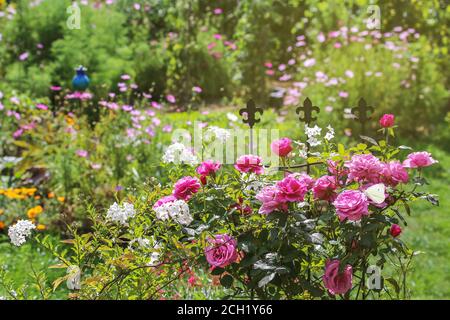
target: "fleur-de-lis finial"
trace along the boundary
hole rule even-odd
[[[308,97],[304,100],[303,105],[303,107],[297,107],[296,112],[300,117],[299,116],[299,121],[304,122],[304,123],[309,125],[312,121],[316,121],[318,117],[313,117],[313,112],[320,113],[320,108],[316,106],[313,106],[313,105],[311,101]],[[299,115],[301,114],[299,113],[303,113],[303,117]]]
[[[255,103],[251,98],[247,103],[246,108],[239,109],[239,113],[242,117],[245,112],[247,114],[247,118],[243,118],[243,123],[248,124],[250,128],[254,128],[253,127],[255,123],[259,123],[261,119],[256,119],[255,115],[258,113],[263,114],[263,109],[261,108],[256,107]]]
[[[351,109],[351,112],[361,124],[362,134],[365,134],[365,126],[368,121],[371,120],[371,116],[368,114],[370,114],[374,112],[374,108],[372,106],[368,106],[367,103],[364,98],[360,98],[358,102],[358,106]]]

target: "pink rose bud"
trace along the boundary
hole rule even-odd
[[[402,232],[402,230],[400,226],[396,224],[393,224],[390,229],[390,232],[391,236],[395,237],[399,236]]]
[[[380,119],[379,121],[380,125],[384,128],[389,128],[393,126],[395,121],[395,116],[392,114],[384,114]]]
[[[281,139],[273,141],[271,144],[271,148],[272,152],[273,152],[281,157],[285,157],[291,152],[293,148],[292,145],[292,141],[288,138],[281,138]]]

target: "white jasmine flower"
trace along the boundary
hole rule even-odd
[[[184,225],[189,225],[193,220],[189,210],[189,207],[185,201],[181,200],[177,200],[175,201],[166,203],[154,209],[155,210],[157,219],[164,220],[171,218],[178,223]]]
[[[136,212],[134,207],[133,204],[128,203],[126,202],[121,206],[114,202],[114,204],[110,206],[110,207],[107,212],[107,218],[113,221],[119,222],[124,225],[127,224],[127,220],[135,216]]]
[[[178,164],[183,163],[191,165],[194,165],[198,163],[198,160],[191,150],[189,150],[186,146],[181,143],[174,143],[167,148],[161,160],[165,163],[171,163]]]
[[[307,141],[311,147],[317,146],[321,144],[321,140],[318,138],[321,134],[322,129],[316,125],[313,127],[309,127],[306,123],[305,126],[305,132],[308,138]]]
[[[228,112],[226,116],[227,116],[227,119],[233,122],[235,122],[239,119],[238,118],[235,114]]]
[[[329,141],[333,139],[335,135],[335,131],[334,130],[331,126],[330,124],[327,128],[328,130],[324,138],[325,138],[325,140]]]
[[[75,265],[72,265],[67,268],[67,279],[66,283],[69,290],[80,290],[81,288],[81,282],[80,284],[81,276],[81,271],[79,267]]]
[[[19,246],[23,245],[26,241],[26,237],[30,236],[31,235],[31,231],[37,227],[30,221],[28,220],[19,220],[17,223],[9,228],[8,233],[9,236],[12,244],[16,245],[14,246]]]

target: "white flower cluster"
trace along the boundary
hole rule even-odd
[[[192,165],[198,164],[198,160],[191,150],[187,148],[184,144],[180,143],[174,143],[167,148],[161,160],[165,163],[171,163],[178,164],[182,163]]]
[[[185,225],[189,225],[193,220],[193,219],[190,213],[188,204],[182,200],[177,200],[175,201],[166,203],[154,209],[156,213],[156,217],[161,220],[167,220],[170,218],[174,219],[178,223]]]
[[[327,132],[324,138],[325,138],[325,140],[329,141],[333,139],[335,135],[335,132],[333,127],[330,126],[332,125],[328,125],[327,128],[328,131]]]
[[[214,138],[223,142],[227,142],[226,141],[231,135],[229,131],[229,130],[215,126],[211,126],[207,128],[206,135],[206,137],[207,141],[209,137],[213,136],[216,137]]]
[[[114,203],[114,204],[110,206],[110,207],[107,212],[107,218],[113,221],[116,221],[121,223],[122,224],[126,224],[128,219],[134,217],[136,213],[134,206],[131,204],[126,202],[121,205],[120,205],[115,202]]]
[[[30,236],[31,235],[31,231],[37,227],[30,221],[28,220],[19,220],[16,224],[10,227],[8,231],[8,236],[10,237],[11,243],[15,245],[16,246],[20,246],[26,242],[26,237]]]
[[[305,126],[305,132],[308,138],[307,141],[311,147],[317,146],[321,144],[321,140],[317,137],[320,137],[322,129],[316,125],[313,127],[309,127],[306,123]]]
[[[134,239],[130,241],[129,245],[129,249],[133,251],[136,247],[139,249],[143,249],[147,252],[148,251],[150,251],[149,258],[150,258],[148,264],[147,262],[147,266],[151,266],[155,265],[159,262],[160,254],[159,249],[160,251],[161,247],[159,243],[152,238],[150,239],[143,238],[139,237]]]

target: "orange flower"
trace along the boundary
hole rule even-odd
[[[48,195],[49,200],[50,199],[55,197],[55,194],[52,192],[51,191]]]
[[[0,221],[0,230],[4,229],[5,227],[5,223],[2,221]]]
[[[39,205],[35,207],[28,210],[27,213],[28,218],[33,219],[43,212],[43,208]]]
[[[69,116],[65,116],[66,123],[70,126],[73,126],[75,124],[75,120],[71,117]]]

